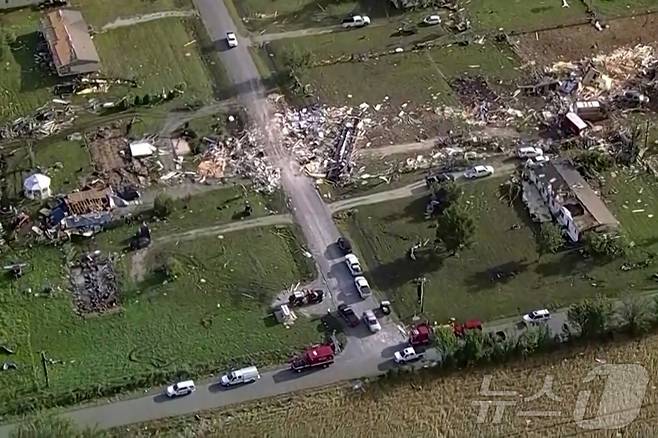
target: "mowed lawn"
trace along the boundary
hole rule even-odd
[[[129,18],[141,15],[166,11],[193,9],[193,5],[191,0],[114,0],[110,1],[102,0],[72,0],[70,5],[82,11],[84,17],[88,24],[97,28],[109,23],[119,18]]]
[[[386,101],[395,108],[405,102],[457,105],[457,99],[449,83],[455,78],[465,75],[486,77],[493,85],[498,82],[509,83],[518,77],[518,60],[509,49],[490,43],[483,45],[453,46],[414,53],[405,53],[387,56],[362,62],[349,62],[308,69],[302,76],[302,80],[311,84],[314,91],[322,101],[334,105],[357,105],[363,102],[375,105]]]
[[[54,248],[37,248],[26,254],[7,254],[2,261],[21,260],[30,263],[30,272],[18,281],[11,282],[3,276],[0,312],[0,334],[3,341],[18,351],[10,359],[18,364],[18,371],[0,374],[0,396],[5,407],[21,402],[21,397],[34,395],[36,389],[46,390],[40,359],[41,350],[58,362],[49,366],[50,386],[46,393],[58,394],[76,389],[116,384],[157,371],[171,371],[184,369],[221,370],[232,364],[254,363],[261,366],[284,361],[293,351],[320,338],[317,323],[300,317],[290,330],[275,323],[269,312],[270,298],[281,290],[313,276],[312,267],[302,255],[294,233],[288,228],[262,228],[225,235],[223,239],[189,241],[153,249],[146,258],[148,266],[155,269],[170,255],[184,266],[184,273],[174,281],[167,282],[155,271],[139,284],[132,284],[124,277],[119,312],[83,319],[75,314],[61,252]],[[48,284],[56,289],[53,297],[45,297],[39,294]],[[130,263],[125,255],[121,264]]]
[[[49,102],[52,97],[52,88],[58,79],[35,63],[34,56],[38,41],[37,31],[40,13],[27,9],[17,11],[7,12],[0,14],[0,125],[9,120],[16,118]]]
[[[591,3],[594,9],[599,13],[609,18],[624,16],[641,13],[658,11],[658,3],[654,0],[591,0]]]
[[[126,78],[135,80],[141,85],[139,93],[160,93],[164,90],[169,90],[183,85],[185,92],[181,99],[187,101],[207,101],[212,100],[214,92],[211,73],[205,64],[197,44],[185,45],[196,38],[191,30],[194,23],[194,19],[185,19],[169,18],[116,29],[97,35],[94,40],[101,59],[104,74],[113,77]]]
[[[408,257],[409,249],[416,243],[429,239],[430,247],[435,235],[434,221],[424,220],[425,198],[407,199],[358,208],[356,212],[342,221],[342,226],[355,243],[357,252],[367,266],[366,272],[374,287],[392,300],[402,319],[409,320],[418,310],[415,279],[424,276],[428,279],[425,288],[425,313],[434,320],[443,321],[451,317],[460,319],[477,318],[487,320],[516,315],[536,308],[549,307],[561,307],[586,297],[602,294],[616,296],[628,291],[646,291],[656,288],[656,282],[651,279],[652,267],[625,272],[619,269],[623,259],[600,265],[586,260],[576,251],[567,250],[555,255],[545,255],[539,258],[533,231],[527,223],[527,214],[523,206],[511,207],[498,199],[498,186],[504,179],[496,178],[463,185],[478,227],[473,246],[454,257],[428,250],[421,253],[415,262]],[[651,233],[648,224],[629,220],[627,215],[620,214],[620,219],[631,235],[641,237]],[[643,260],[648,254],[637,247],[632,258],[634,262]],[[658,202],[649,207],[658,214]]]
[[[88,175],[91,169],[91,164],[89,152],[82,141],[70,141],[63,139],[63,140],[39,143],[36,144],[33,148],[36,166],[51,178],[51,188],[54,193],[65,193],[68,191],[79,188],[79,179]]]
[[[561,0],[473,0],[466,7],[470,14],[475,30],[495,30],[502,29],[506,31],[530,31],[587,21],[586,8],[581,0],[568,0],[570,8],[563,8]]]

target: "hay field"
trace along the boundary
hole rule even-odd
[[[347,387],[331,388],[242,405],[228,410],[203,414],[198,418],[181,418],[157,424],[135,426],[128,430],[141,436],[286,437],[398,436],[413,437],[444,436],[547,436],[582,435],[611,436],[654,436],[657,394],[654,382],[649,381],[642,409],[637,420],[619,431],[586,431],[575,424],[573,413],[579,391],[588,390],[592,393],[583,418],[588,419],[594,415],[604,380],[582,383],[583,379],[593,368],[607,364],[639,363],[645,367],[650,378],[658,373],[658,334],[641,340],[627,340],[591,347],[581,347],[545,355],[505,366],[465,370],[442,376],[424,375],[402,380],[398,383],[386,382],[369,385],[363,393]],[[515,406],[506,408],[499,424],[477,422],[479,406],[475,402],[495,399],[516,402]],[[510,397],[484,397],[479,394],[483,376],[492,375],[490,391],[517,391],[518,395]],[[553,376],[552,392],[560,401],[543,396],[534,401],[524,401],[524,397],[537,396],[548,375]],[[531,410],[561,412],[558,417],[517,417],[518,412]],[[493,405],[489,411],[488,420],[493,417]]]

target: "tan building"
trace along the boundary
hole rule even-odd
[[[65,76],[97,72],[100,68],[100,60],[93,42],[89,33],[88,27],[82,15],[79,11],[68,9],[56,9],[45,14],[41,20],[41,31],[48,44],[56,70],[59,76]]]

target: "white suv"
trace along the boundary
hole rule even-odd
[[[549,320],[551,316],[549,311],[546,309],[539,310],[533,311],[527,314],[523,315],[523,321],[532,324],[536,324],[544,322]]]
[[[371,291],[369,284],[366,278],[362,276],[359,276],[354,278],[354,282],[356,287],[359,294],[362,299],[366,299],[368,297],[372,294]]]
[[[360,265],[360,263],[357,257],[353,254],[347,254],[345,257],[345,262],[350,272],[353,276],[360,276],[362,273],[362,269]]]

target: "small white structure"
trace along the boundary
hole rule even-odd
[[[38,173],[36,173],[26,178],[23,184],[24,194],[27,199],[45,199],[51,196],[51,187],[50,189],[51,180],[48,176]]]
[[[139,142],[131,143],[130,146],[131,156],[136,158],[150,156],[158,149],[150,143],[143,141]]]

